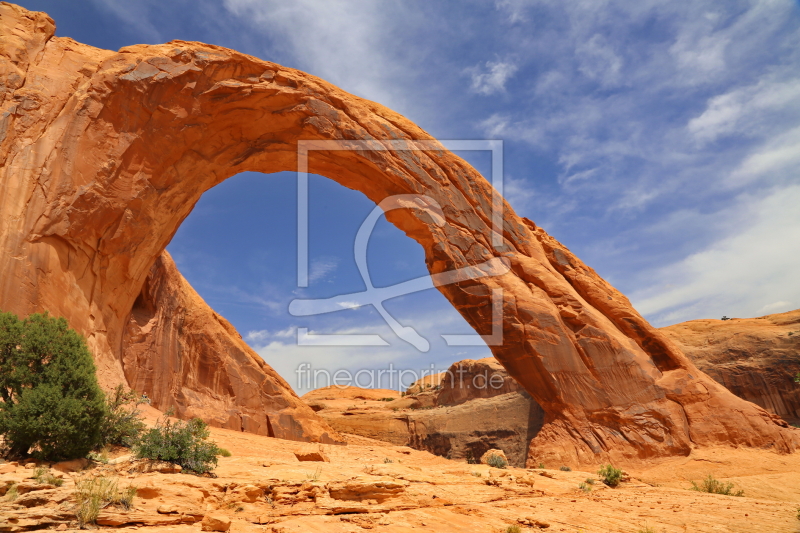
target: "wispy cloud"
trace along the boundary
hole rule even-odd
[[[317,259],[312,261],[308,277],[310,283],[317,282],[324,280],[335,271],[339,263],[339,259],[335,257],[328,257]]]
[[[516,66],[510,62],[498,61],[490,61],[481,66],[477,66],[468,70],[471,76],[472,82],[471,86],[474,91],[483,95],[490,95],[496,93],[505,91],[506,82],[512,77],[517,70]]]

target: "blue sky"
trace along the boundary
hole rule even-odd
[[[182,39],[218,44],[315,74],[353,93],[386,104],[441,139],[503,139],[506,196],[518,213],[541,225],[629,297],[637,308],[657,327],[696,318],[749,317],[800,308],[800,9],[794,1],[539,1],[453,2],[201,0],[185,1],[21,1],[25,7],[46,11],[57,20],[57,34],[105,48]],[[386,304],[400,322],[415,327],[433,343],[429,353],[420,353],[396,337],[370,307],[301,319],[287,314],[288,303],[297,296],[322,297],[364,289],[351,254],[355,231],[373,206],[361,195],[320,177],[311,179],[311,285],[303,290],[296,289],[295,176],[246,174],[233,178],[207,193],[169,246],[182,272],[214,309],[230,320],[265,358],[294,385],[293,371],[300,361],[328,369],[394,366],[417,368],[490,355],[487,347],[454,348],[444,345],[439,333],[469,333],[470,328],[435,290],[394,299]],[[425,274],[421,248],[383,221],[371,239],[369,258],[375,285],[388,285]],[[374,332],[382,335],[389,347],[296,347],[293,329],[299,326],[320,332]],[[482,172],[487,165],[486,154],[465,154]]]

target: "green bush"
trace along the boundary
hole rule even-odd
[[[134,447],[134,451],[137,457],[169,462],[179,465],[185,469],[197,473],[205,473],[211,471],[218,464],[217,455],[220,455],[220,450],[216,444],[207,440],[209,432],[205,423],[197,418],[185,422],[181,421],[172,422],[167,416],[158,421],[155,427],[144,433],[139,441]]]
[[[707,478],[702,481],[699,485],[695,482],[691,480],[692,486],[691,490],[716,494],[741,497],[745,494],[743,490],[734,491],[734,484],[731,482],[722,482],[714,478],[710,473]]]
[[[103,394],[97,383],[94,362],[83,338],[69,327],[63,318],[54,318],[46,314],[34,314],[22,320],[12,313],[0,313],[0,431],[11,454],[23,457],[32,454],[45,460],[59,460],[83,457],[100,441],[100,427],[105,411]]]
[[[99,446],[116,445],[130,447],[137,441],[146,428],[141,418],[141,412],[138,408],[143,402],[141,395],[132,390],[126,391],[123,385],[118,385],[115,390],[106,396],[106,412],[101,422]]]
[[[230,457],[233,455],[232,454],[229,450],[222,448],[218,448],[218,455],[224,457]]]
[[[502,456],[495,454],[491,454],[486,460],[488,465],[495,468],[504,469],[508,466],[508,462]]]
[[[622,475],[623,473],[621,469],[616,468],[609,464],[610,465],[603,465],[598,472],[598,474],[602,481],[607,485],[611,487],[615,487],[619,485],[622,479]]]
[[[560,471],[570,472],[572,469],[568,466],[561,466],[560,469]]]
[[[592,486],[591,485],[584,482],[583,482],[578,485],[579,489],[586,493],[591,492],[592,488]]]

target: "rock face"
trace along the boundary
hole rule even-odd
[[[446,372],[419,380],[410,386],[404,398],[392,390],[328,387],[309,392],[301,398],[337,431],[410,447],[453,459],[475,461],[493,448],[502,449],[513,466],[526,465],[529,443],[542,427],[544,414],[541,408],[493,358],[466,360],[452,364]]]
[[[663,328],[663,332],[690,357],[698,367],[738,396],[759,405],[793,423],[800,422],[800,386],[793,380],[800,370],[800,310],[749,319],[713,320],[694,320]]]
[[[664,334],[648,324],[632,307],[628,300],[534,223],[517,216],[475,169],[442,147],[419,127],[383,106],[353,96],[316,77],[219,47],[183,41],[126,47],[114,53],[53,36],[55,24],[48,16],[1,4],[0,91],[0,308],[23,315],[47,309],[87,336],[105,384],[125,381],[123,342],[134,306],[156,261],[204,191],[243,171],[273,172],[298,170],[298,141],[316,142],[308,156],[308,170],[360,191],[377,204],[396,195],[406,195],[386,217],[423,247],[429,271],[434,275],[476,266],[447,286],[437,277],[437,287],[481,335],[493,333],[492,294],[501,296],[503,343],[492,347],[494,356],[546,411],[545,425],[532,442],[528,461],[568,464],[614,460],[618,462],[688,453],[693,446],[725,443],[790,451],[798,445],[797,433],[762,408],[740,399],[697,369]],[[347,141],[352,150],[331,150],[321,141]]]
[[[122,339],[122,368],[128,384],[137,391],[147,391],[153,406],[164,411],[173,407],[176,415],[183,418],[199,417],[216,426],[293,440],[317,440],[323,442],[338,442],[339,437],[310,410],[291,390],[288,384],[247,345],[232,325],[209,308],[178,271],[166,250],[156,260],[132,309]]]

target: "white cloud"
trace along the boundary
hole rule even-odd
[[[768,140],[764,145],[758,148],[748,155],[730,176],[730,186],[740,186],[762,177],[773,183],[787,177],[796,181],[800,175],[800,126]]]
[[[323,258],[312,261],[308,277],[309,283],[318,282],[323,280],[336,270],[339,263],[339,259],[334,257],[329,257],[327,258]]]
[[[757,313],[771,314],[776,313],[792,310],[796,307],[791,302],[787,301],[778,301],[764,306]]]
[[[412,104],[407,98],[403,89],[408,65],[407,60],[413,58],[409,44],[399,47],[393,39],[399,25],[421,23],[415,10],[396,2],[375,2],[364,0],[329,0],[322,2],[311,0],[299,0],[288,2],[277,0],[224,0],[224,6],[244,23],[254,26],[274,40],[277,48],[283,47],[286,53],[297,62],[292,66],[320,77],[354,94],[378,102],[400,112],[409,113]]]
[[[579,69],[585,76],[598,82],[605,87],[611,87],[619,84],[621,71],[623,64],[622,58],[615,53],[612,47],[607,41],[605,37],[599,34],[595,34],[587,41],[579,45],[576,50],[579,63]]]
[[[480,94],[487,95],[505,91],[505,84],[513,75],[517,71],[517,67],[512,63],[500,61],[494,62],[490,61],[485,63],[485,70],[478,66],[470,69],[472,81],[472,89]]]
[[[727,227],[727,235],[706,248],[679,261],[651,272],[646,277],[650,287],[635,292],[630,296],[636,308],[659,326],[696,318],[712,318],[724,315],[740,317],[753,317],[772,309],[779,310],[777,304],[800,301],[800,286],[797,282],[797,274],[800,270],[800,256],[797,245],[800,239],[800,184],[775,190],[765,197],[755,199],[743,194],[736,203],[712,217]]]

